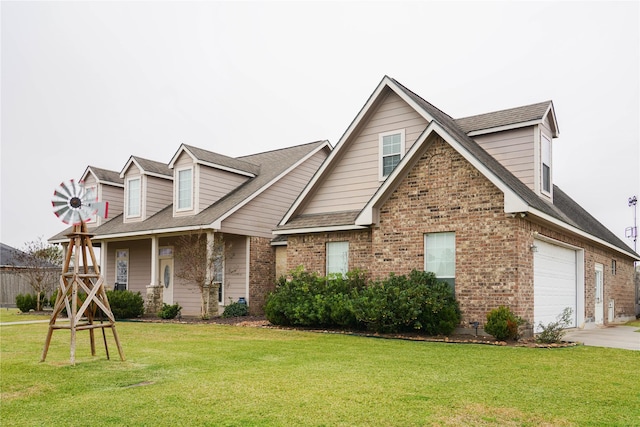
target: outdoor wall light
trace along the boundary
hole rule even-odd
[[[538,251],[538,247],[534,244],[531,244],[530,247],[531,252],[535,252],[534,253]]]

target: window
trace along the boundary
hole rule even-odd
[[[333,273],[345,275],[348,271],[348,258],[349,242],[326,242],[326,274],[328,275]]]
[[[127,217],[135,217],[140,216],[141,200],[141,178],[134,178],[127,181]]]
[[[128,269],[129,253],[128,249],[117,249],[116,252],[116,274],[115,289],[120,290],[126,290],[128,286]]]
[[[224,259],[222,251],[217,251],[214,257],[213,264],[213,281],[219,284],[218,298],[218,302],[222,304],[224,296],[223,293],[223,286],[224,264]]]
[[[178,170],[177,209],[178,210],[188,210],[192,209],[192,169]]]
[[[547,193],[551,193],[551,141],[544,135],[542,135],[542,171],[542,190]]]
[[[425,235],[425,271],[433,272],[438,279],[449,284],[454,290],[455,280],[455,232],[444,232],[442,233],[430,233]]]
[[[379,135],[380,155],[380,178],[381,180],[387,177],[395,168],[400,161],[403,155],[405,147],[405,133],[403,129],[398,131],[387,132]]]

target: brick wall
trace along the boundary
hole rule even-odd
[[[413,269],[424,269],[424,233],[456,232],[456,293],[463,315],[461,326],[466,328],[472,320],[483,324],[489,311],[501,305],[509,306],[516,314],[533,324],[534,300],[533,253],[530,248],[537,234],[585,249],[585,317],[593,316],[594,304],[594,279],[595,261],[605,266],[605,306],[610,298],[616,299],[616,316],[631,316],[634,310],[633,264],[607,248],[596,245],[548,224],[532,222],[533,218],[505,214],[503,193],[444,141],[435,137],[419,161],[380,208],[378,224],[367,230],[349,231],[289,236],[287,254],[289,269],[301,265],[307,270],[324,275],[326,267],[325,243],[331,241],[349,241],[349,269],[357,268],[369,271],[374,278],[384,277],[390,273],[407,274]],[[617,260],[617,275],[611,273],[611,259]]]
[[[373,250],[375,257],[371,265],[374,276],[384,276],[390,273],[405,274],[414,269],[424,270],[424,237],[425,233],[456,232],[456,295],[463,313],[462,326],[472,321],[484,322],[487,312],[500,305],[510,306],[518,315],[527,316],[533,313],[533,289],[522,281],[532,283],[532,275],[525,273],[531,270],[532,256],[529,251],[521,251],[527,245],[526,232],[520,225],[521,219],[508,217],[503,210],[503,193],[445,142],[438,138],[434,140],[412,170],[380,209],[379,225],[373,229]]]
[[[250,237],[250,257],[249,280],[249,306],[250,314],[255,315],[263,314],[267,294],[275,289],[275,248],[271,246],[270,239],[258,237]]]

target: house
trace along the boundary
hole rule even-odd
[[[106,282],[117,289],[126,289],[146,295],[149,302],[173,304],[179,303],[185,316],[201,314],[201,292],[197,285],[178,276],[185,263],[179,258],[181,236],[203,234],[210,242],[221,236],[225,247],[215,279],[220,285],[216,298],[220,307],[243,298],[249,305],[250,312],[259,313],[263,308],[266,294],[275,287],[275,247],[271,246],[272,232],[286,211],[331,151],[331,147],[326,140],[234,158],[185,144],[181,145],[167,164],[131,155],[118,177],[102,174],[97,168],[89,167],[84,175],[87,186],[95,182],[102,186],[99,199],[119,208],[119,214],[91,229],[92,243],[100,246],[101,272]],[[67,243],[63,232],[52,238],[50,242]],[[122,191],[108,193],[115,199],[107,200],[107,189],[116,190],[121,184]],[[154,303],[150,311],[158,308]]]
[[[356,269],[368,271],[375,279],[392,273],[407,274],[413,269],[432,271],[453,287],[463,315],[462,328],[477,320],[482,324],[490,310],[504,304],[533,325],[554,321],[566,306],[573,310],[572,326],[602,325],[634,316],[633,265],[640,257],[553,183],[553,149],[559,130],[553,103],[549,101],[455,120],[392,78],[385,76],[347,129],[327,159],[284,216],[274,232],[286,245],[286,263],[289,268],[300,265],[322,275]]]

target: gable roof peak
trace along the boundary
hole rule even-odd
[[[132,155],[129,159],[120,173],[120,177],[124,179],[125,173],[132,163],[136,165],[139,169],[140,168],[143,175],[150,175],[162,178],[169,179],[173,179],[173,174],[167,165],[161,162],[156,161]]]

